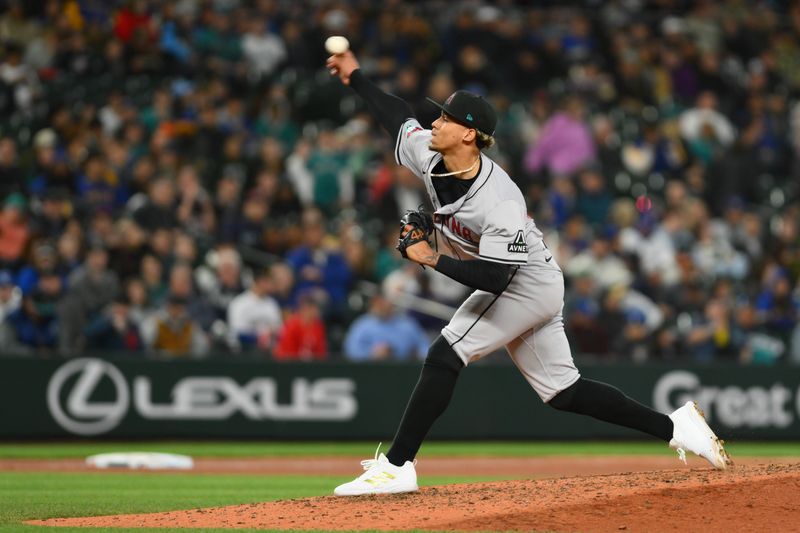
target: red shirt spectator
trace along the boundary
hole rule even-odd
[[[325,360],[328,354],[326,333],[324,324],[320,317],[320,312],[316,302],[309,296],[299,298],[298,310],[285,321],[279,336],[279,342],[274,351],[274,359],[279,360]]]
[[[20,194],[14,193],[5,200],[2,212],[0,212],[0,262],[11,264],[21,259],[30,235],[26,213],[26,199]]]
[[[133,37],[137,30],[142,30],[152,37],[152,32],[150,26],[151,17],[146,11],[146,3],[137,0],[131,8],[124,8],[119,11],[115,19],[114,32],[118,39],[127,44]]]

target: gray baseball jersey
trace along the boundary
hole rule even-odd
[[[422,128],[416,119],[408,119],[398,133],[395,149],[395,162],[406,167],[422,179],[433,205],[437,233],[435,243],[441,252],[462,260],[479,259],[518,266],[506,289],[499,295],[479,290],[474,291],[456,312],[442,334],[466,365],[504,346],[519,369],[543,401],[547,401],[579,379],[564,330],[562,314],[564,293],[563,273],[543,241],[541,232],[530,217],[521,191],[501,167],[481,153],[481,169],[468,192],[451,204],[441,205],[432,182],[431,171],[442,159],[442,155],[429,149],[432,131]]]

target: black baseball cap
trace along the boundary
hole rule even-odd
[[[487,135],[493,135],[494,133],[497,121],[497,116],[495,111],[492,107],[483,97],[465,90],[459,90],[448,97],[442,105],[430,98],[426,99],[458,121],[466,126],[473,128]]]

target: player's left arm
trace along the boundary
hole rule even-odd
[[[406,252],[409,259],[423,266],[428,266],[458,282],[472,288],[498,294],[502,293],[505,289],[516,270],[516,266],[482,260],[460,260],[435,252],[426,241],[421,241],[407,248]]]

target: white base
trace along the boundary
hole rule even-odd
[[[85,461],[87,466],[101,469],[114,468],[143,469],[192,469],[194,465],[192,457],[184,455],[166,453],[148,452],[118,452],[116,453],[109,453],[99,454],[87,457]]]

